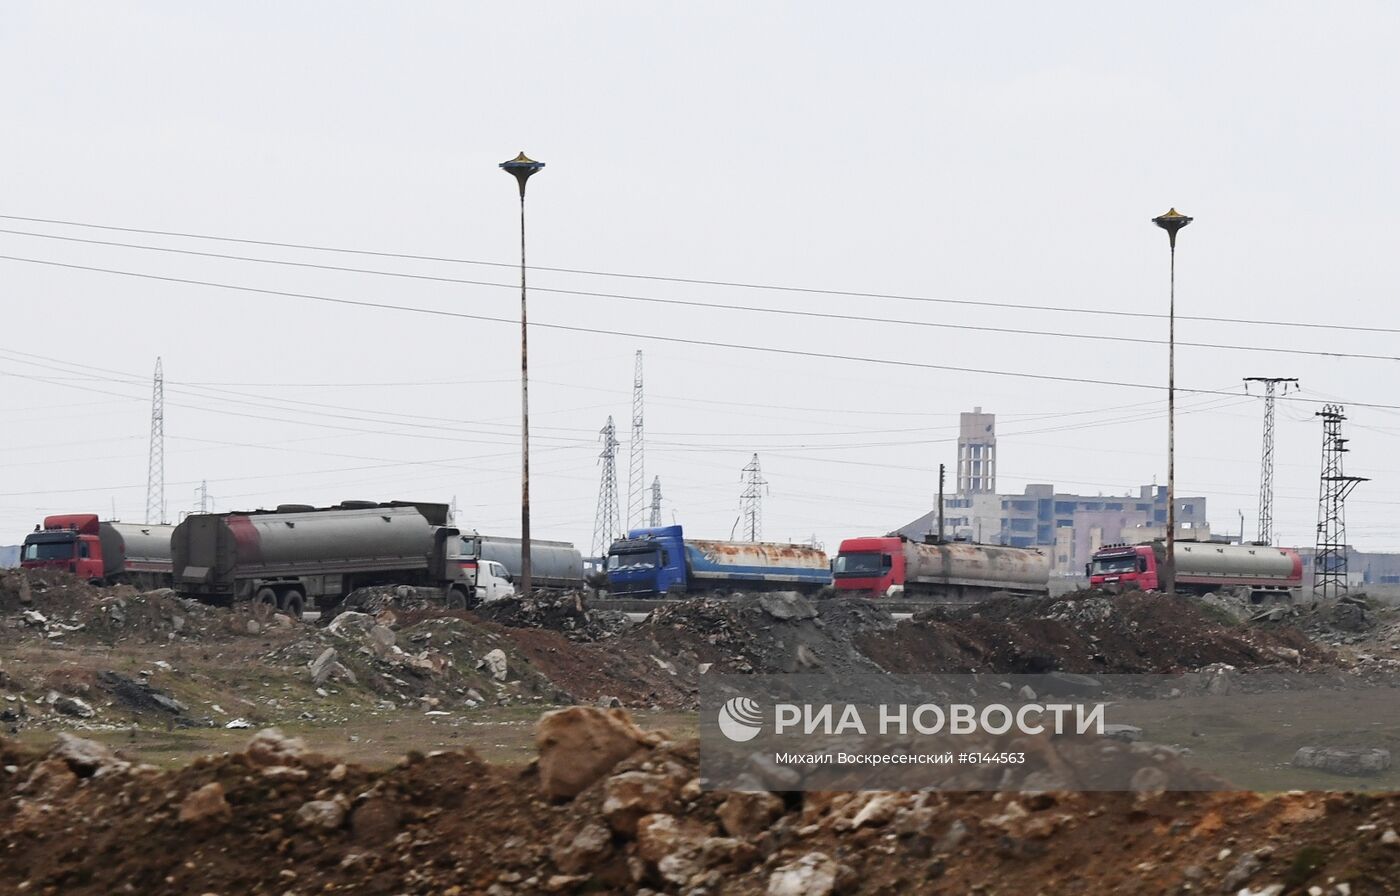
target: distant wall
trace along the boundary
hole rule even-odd
[[[0,568],[4,568],[15,567],[19,565],[21,546],[14,545],[12,546],[0,546]]]

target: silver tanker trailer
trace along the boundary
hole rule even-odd
[[[299,616],[310,598],[323,608],[338,604],[354,589],[378,585],[408,585],[440,589],[449,606],[466,607],[476,601],[476,557],[465,555],[473,541],[461,538],[458,529],[448,524],[449,512],[446,504],[406,502],[347,502],[327,508],[285,504],[272,511],[191,514],[175,528],[171,541],[174,564],[174,587],[184,596],[219,603],[246,601]]]

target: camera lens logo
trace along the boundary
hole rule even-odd
[[[735,697],[725,702],[720,709],[718,715],[718,722],[721,732],[730,740],[736,742],[746,742],[757,736],[762,730],[762,710],[758,703],[746,697]]]

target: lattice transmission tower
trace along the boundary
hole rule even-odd
[[[629,472],[627,524],[629,528],[642,526],[646,518],[647,506],[645,479],[645,461],[643,378],[643,352],[637,349],[635,358]]]
[[[658,476],[654,478],[651,488],[651,495],[649,525],[654,528],[661,526],[661,505],[662,495],[661,484]]]
[[[758,454],[756,452],[749,463],[743,468],[745,488],[741,496],[741,521],[743,525],[743,533],[749,542],[757,542],[761,540],[762,530],[762,514],[761,503],[768,484],[762,476]]]
[[[155,368],[153,386],[145,522],[151,524],[166,523],[164,455],[163,373],[161,360],[158,356]]]
[[[1348,440],[1341,436],[1341,424],[1346,419],[1341,405],[1329,404],[1316,414],[1323,419],[1324,434],[1320,483],[1319,511],[1314,566],[1313,595],[1324,599],[1341,597],[1348,592],[1347,569],[1347,553],[1344,503],[1347,496],[1365,478],[1345,475],[1343,462]]]
[[[614,541],[622,534],[621,527],[616,466],[616,457],[619,444],[613,419],[610,415],[606,424],[600,432],[600,440],[603,447],[598,459],[602,469],[593,540],[593,556],[600,557],[606,553]]]
[[[1290,385],[1296,386],[1298,378],[1266,377],[1246,377],[1244,381],[1248,392],[1248,384],[1252,382],[1264,383],[1265,393],[1265,411],[1262,450],[1257,543],[1268,545],[1273,543],[1273,486],[1275,427],[1275,389],[1278,384],[1283,384],[1283,391],[1285,395]]]

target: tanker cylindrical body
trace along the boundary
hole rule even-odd
[[[105,577],[109,580],[118,580],[125,574],[134,577],[142,576],[160,578],[163,584],[168,584],[172,568],[172,534],[175,527],[167,525],[102,522],[99,526],[98,536],[101,543]]]
[[[582,555],[571,543],[531,539],[532,587],[566,589],[581,589],[584,584],[584,568]],[[480,558],[501,563],[515,580],[520,576],[522,568],[522,544],[521,539],[481,536],[479,551]]]
[[[447,560],[456,550],[457,530],[447,525],[447,505],[423,503],[356,504],[324,508],[190,515],[176,528],[172,541],[176,588],[188,596],[228,600],[275,594],[279,605],[287,604],[287,595],[294,592],[303,597],[343,597],[355,588],[383,584],[406,584],[441,587],[453,584],[462,572]]]
[[[695,540],[685,540],[685,547],[691,579],[698,584],[737,585],[756,583],[792,586],[800,590],[806,587],[821,587],[831,584],[828,557],[822,550],[808,546],[789,544]]]
[[[927,543],[907,541],[903,545],[905,561],[905,591],[910,592],[951,587],[1043,593],[1048,593],[1049,561],[1045,555],[1033,549],[974,544],[963,542]]]

